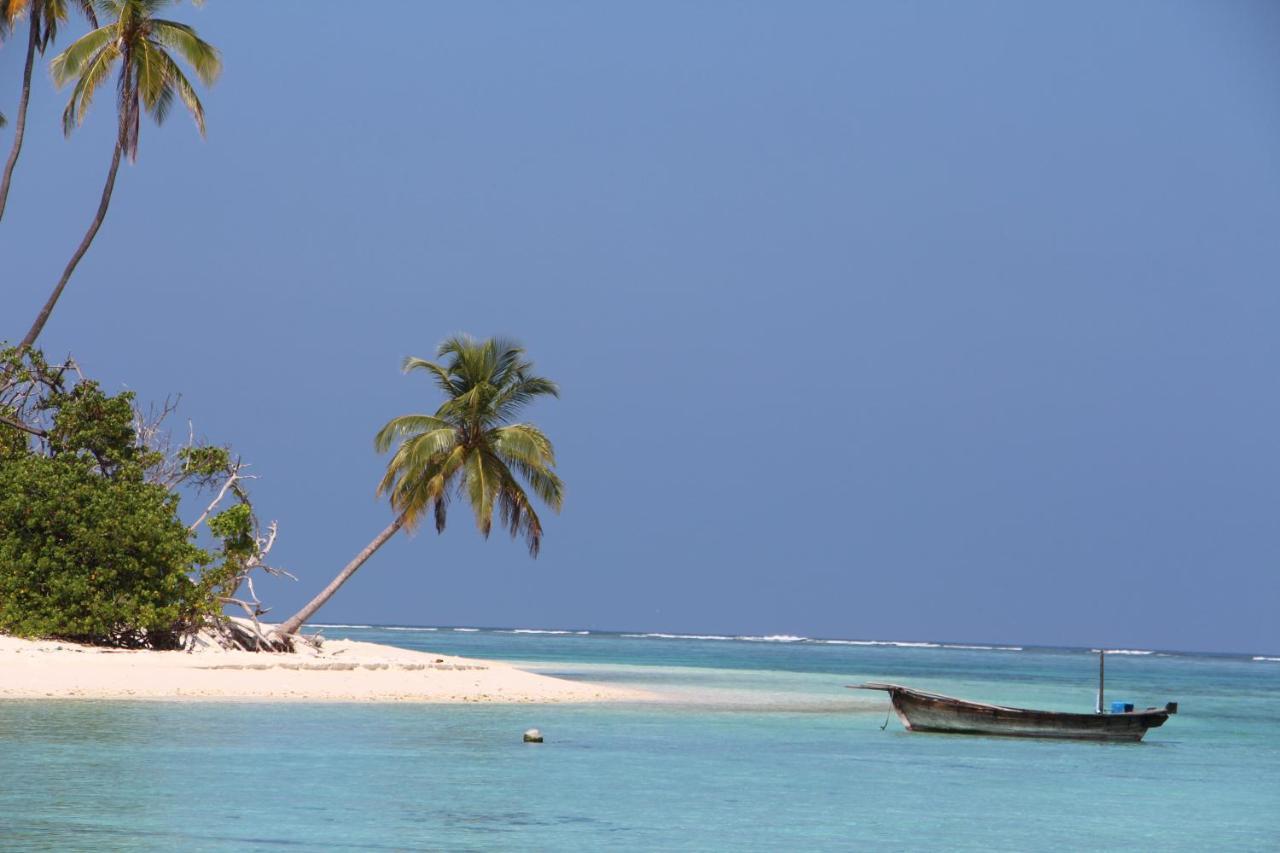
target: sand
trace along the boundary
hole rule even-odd
[[[326,640],[319,649],[305,647],[296,654],[264,654],[208,648],[191,652],[114,650],[57,641],[31,641],[0,635],[0,699],[182,700],[538,703],[615,701],[647,698],[638,691],[594,685],[530,673],[504,663],[417,652],[384,645],[346,640]]]

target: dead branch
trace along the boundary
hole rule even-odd
[[[188,533],[194,533],[224,498],[226,494],[238,480],[242,479],[240,472],[242,464],[238,458],[230,469],[228,477],[213,499],[203,512],[188,528]]]
[[[18,420],[10,418],[0,414],[0,423],[2,423],[41,438],[46,437],[48,433],[42,429],[28,425]]]
[[[181,401],[181,394],[168,396],[158,405],[153,402],[148,405],[145,411],[135,403],[134,407],[134,429],[138,446],[161,452],[168,456],[172,443],[171,435],[164,428],[165,420],[176,411]]]
[[[236,607],[243,611],[251,624],[236,621],[224,616],[215,618],[204,630],[217,636],[219,643],[228,648],[257,651],[292,651],[292,639],[277,635],[274,631],[264,630],[259,618],[271,611],[263,606],[254,586],[253,572],[259,570],[273,576],[281,576],[297,580],[292,574],[281,568],[269,565],[265,561],[277,538],[278,524],[273,520],[268,526],[265,535],[255,534],[256,549],[224,587],[225,593],[217,598],[221,604]],[[238,591],[242,586],[247,589],[248,597],[240,597]]]

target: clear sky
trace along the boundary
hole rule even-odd
[[[177,109],[164,128],[143,125],[139,164],[123,168],[107,222],[41,341],[54,355],[70,351],[111,389],[184,394],[183,414],[255,463],[259,510],[282,524],[277,556],[301,580],[265,586],[265,597],[287,616],[390,520],[373,493],[382,466],[371,437],[388,417],[437,405],[428,381],[397,372],[405,354],[428,355],[449,332],[515,335],[564,395],[531,413],[556,442],[568,491],[563,515],[549,519],[541,558],[499,535],[484,543],[459,507],[446,532],[393,540],[320,615],[321,621],[552,627],[1280,651],[1280,577],[1280,346],[1280,4],[1265,2],[895,2],[392,3],[365,10],[349,3],[216,1],[172,10],[224,51],[225,74],[207,94],[208,140]],[[109,89],[69,142],[57,128],[64,99],[42,71],[0,241],[0,337],[20,338],[90,219],[110,157],[113,103]],[[19,43],[0,49],[0,108],[13,119],[20,73]]]

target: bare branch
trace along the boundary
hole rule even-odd
[[[227,479],[212,501],[198,518],[188,528],[188,533],[194,533],[204,521],[223,499],[228,491],[241,477],[239,472],[242,464],[238,461],[233,465]]]
[[[4,415],[0,415],[0,422],[38,437],[46,437],[48,433],[44,430],[36,427],[30,426],[15,419],[12,419]]]
[[[134,404],[134,426],[138,447],[147,447],[153,450],[167,453],[172,443],[171,436],[163,430],[164,421],[176,411],[182,399],[180,394],[174,395],[165,396],[164,401],[158,406],[154,402],[149,404],[144,412],[138,404]]]

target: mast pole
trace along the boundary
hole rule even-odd
[[[1097,695],[1097,701],[1096,712],[1100,714],[1103,713],[1104,703],[1104,683],[1105,661],[1105,650],[1099,649],[1099,683]]]

